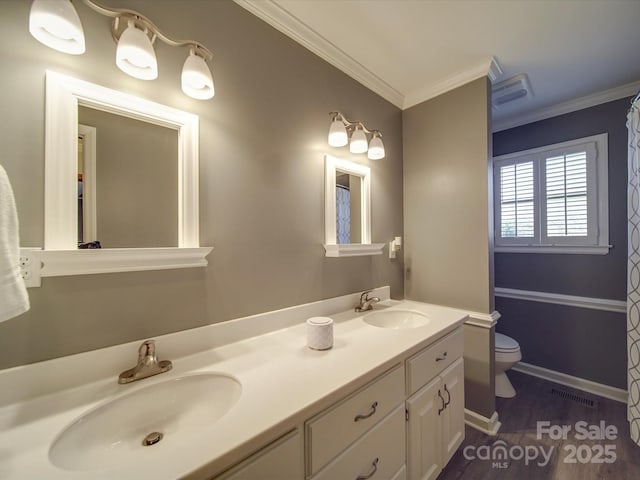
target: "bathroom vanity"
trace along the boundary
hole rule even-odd
[[[172,360],[174,368],[169,372],[126,385],[117,384],[117,374],[134,363],[139,342],[99,350],[0,372],[0,478],[174,478],[232,480],[266,478],[327,480],[340,478],[409,479],[435,478],[464,439],[463,346],[461,325],[467,314],[462,311],[410,301],[391,301],[386,287],[373,292],[383,300],[372,312],[354,313],[359,293],[156,338],[158,358]],[[329,314],[334,321],[334,348],[315,352],[306,346],[306,317]],[[150,428],[163,430],[164,438],[147,447],[140,444]],[[150,413],[155,398],[166,415]],[[219,418],[203,405],[213,404],[222,409]],[[404,314],[414,317],[408,324],[401,324]],[[111,425],[114,432],[122,438],[107,435]]]
[[[397,366],[308,420],[304,424],[304,443],[301,429],[293,430],[215,479],[220,480],[247,480],[261,478],[309,478],[315,480],[382,478],[394,480],[407,479],[435,479],[464,439],[464,407],[462,346],[462,331],[460,326],[443,338],[403,361]]]

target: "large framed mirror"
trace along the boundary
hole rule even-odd
[[[42,276],[50,276],[207,266],[206,256],[212,248],[199,246],[199,179],[199,119],[196,115],[55,72],[46,71],[45,135],[45,220]]]
[[[365,255],[380,255],[385,244],[371,244],[371,168],[344,159],[325,155],[325,246],[326,257],[358,256]]]

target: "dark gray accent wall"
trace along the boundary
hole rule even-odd
[[[74,2],[84,28],[88,52],[81,56],[64,55],[39,44],[28,32],[29,1],[0,1],[0,143],[2,150],[0,161],[7,171],[16,196],[22,246],[43,245],[44,119],[45,69],[49,69],[200,115],[200,244],[214,247],[206,268],[44,278],[41,288],[29,289],[31,311],[0,324],[0,368],[6,368],[187,329],[390,284],[392,297],[403,298],[403,256],[391,261],[387,255],[347,258],[324,257],[324,155],[328,153],[370,166],[372,173],[372,241],[384,243],[403,233],[402,178],[402,115],[399,109],[231,1],[169,0],[102,0],[111,7],[134,8],[150,18],[171,37],[198,40],[214,52],[212,67],[217,96],[208,101],[192,100],[180,91],[180,72],[188,51],[156,43],[160,77],[150,82],[133,79],[115,66],[115,45],[110,32],[110,19],[100,16],[80,2]],[[383,132],[387,158],[370,162],[365,155],[349,155],[348,148],[334,149],[326,145],[331,112],[336,110]]]
[[[626,218],[627,186],[627,142],[626,115],[630,99],[624,98],[589,108],[499,132],[493,134],[493,149],[496,156],[602,133],[608,133],[609,197],[609,239],[613,247],[607,255],[495,253],[495,286],[500,287],[625,301],[626,297],[627,222]],[[496,308],[502,315],[496,330],[514,337],[521,345],[524,362],[620,388],[626,388],[626,326],[623,314],[508,299],[496,297]]]
[[[619,388],[626,389],[627,374],[626,369],[627,354],[626,343],[626,315],[618,313],[538,302],[533,302],[497,297],[496,304],[502,316],[497,325],[497,330],[516,339],[520,344],[523,355],[523,361],[534,365]]]
[[[495,253],[495,286],[581,296],[622,300],[626,299],[626,280],[627,230],[626,226],[627,144],[626,113],[629,106],[629,98],[615,101],[496,133],[493,137],[493,152],[497,156],[602,133],[608,133],[609,193],[609,240],[613,247],[607,255],[521,254]]]

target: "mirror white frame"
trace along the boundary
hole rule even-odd
[[[382,254],[383,243],[371,244],[371,171],[369,167],[325,154],[325,256],[332,257],[378,255]],[[336,183],[337,171],[360,177],[362,179],[361,192],[361,244],[338,244],[336,228]]]
[[[206,256],[213,247],[199,247],[199,119],[196,115],[78,79],[47,70],[46,76],[45,127],[45,193],[44,251],[39,254],[43,263],[41,276],[53,276],[207,266]],[[77,184],[73,180],[77,175],[78,104],[85,106],[178,130],[178,247],[154,248],[77,249]]]

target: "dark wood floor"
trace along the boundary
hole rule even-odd
[[[517,393],[514,399],[497,399],[497,409],[502,426],[497,436],[491,437],[466,426],[466,440],[437,479],[442,480],[467,479],[472,480],[493,479],[542,480],[548,479],[569,480],[636,480],[640,479],[640,447],[630,440],[625,404],[591,395],[586,396],[597,400],[597,408],[591,408],[569,399],[562,398],[550,393],[553,387],[567,391],[566,387],[516,372],[508,372]],[[565,440],[551,438],[548,434],[538,435],[538,422],[548,421],[550,427],[567,425],[571,427]],[[612,438],[613,428],[617,429],[616,439],[580,440],[580,434],[586,429],[592,433],[595,425],[600,426],[602,421],[607,427]],[[505,459],[493,458],[506,450],[507,454]],[[542,451],[549,460],[545,462]]]

